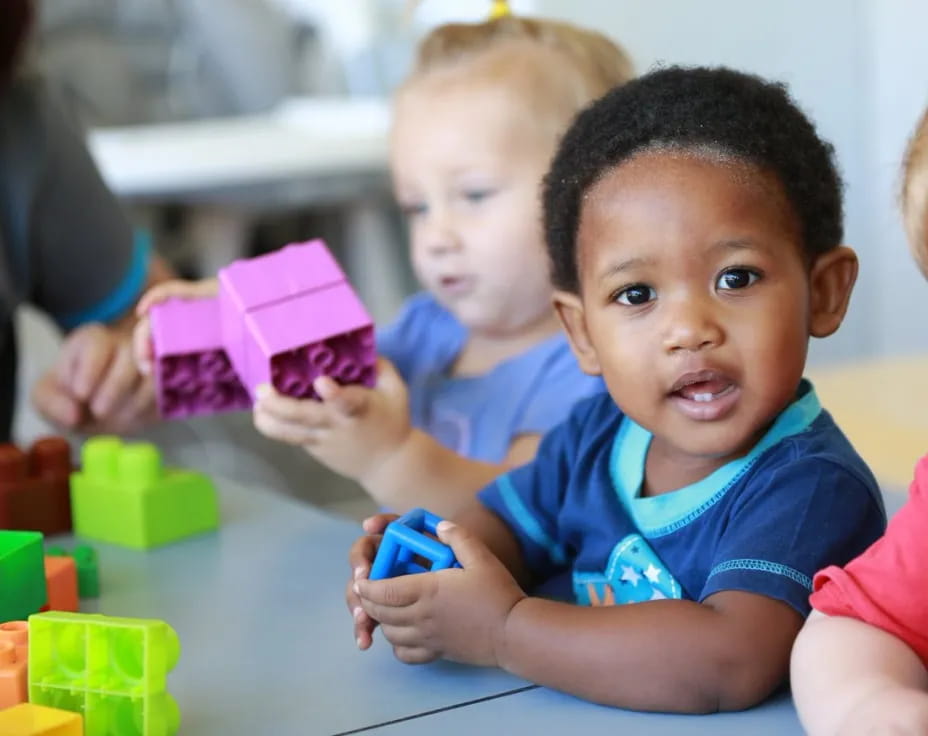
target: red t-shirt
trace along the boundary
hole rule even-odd
[[[814,608],[828,615],[853,617],[891,633],[909,645],[928,668],[928,455],[917,463],[908,501],[891,520],[884,536],[858,557],[842,568],[831,566],[815,575],[810,603]]]

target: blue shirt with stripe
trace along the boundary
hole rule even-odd
[[[764,595],[785,602],[805,616],[814,573],[830,564],[842,565],[859,554],[884,532],[885,515],[878,486],[869,469],[820,404],[812,385],[803,380],[794,403],[785,409],[749,454],[730,462],[694,484],[653,498],[639,496],[651,434],[620,411],[606,392],[578,404],[567,420],[545,437],[534,462],[504,475],[479,494],[481,502],[506,522],[518,540],[536,582],[570,576],[574,601],[589,605],[620,604],[667,598],[701,601],[719,591],[736,590]]]
[[[487,462],[502,462],[514,439],[520,435],[545,433],[565,419],[576,402],[602,390],[602,380],[582,373],[563,333],[559,333],[502,362],[485,374],[472,376],[452,376],[452,368],[468,337],[467,329],[429,293],[423,292],[408,299],[396,321],[377,334],[378,351],[393,362],[408,386],[412,424],[462,456]]]

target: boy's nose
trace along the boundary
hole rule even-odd
[[[724,332],[710,306],[691,301],[687,301],[671,307],[666,324],[663,341],[664,348],[667,352],[688,351],[692,352],[719,346],[724,340]]]

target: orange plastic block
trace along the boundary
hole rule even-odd
[[[41,607],[42,611],[51,610],[77,612],[79,608],[78,581],[76,564],[74,558],[69,557],[45,556],[44,561],[48,601],[45,607]]]
[[[83,736],[83,720],[80,714],[48,707],[27,703],[23,703],[14,707],[0,711],[0,733],[4,736]]]
[[[24,621],[13,621],[0,624],[0,709],[9,708],[17,704],[27,702],[28,623]],[[4,730],[0,729],[0,734],[7,734]]]

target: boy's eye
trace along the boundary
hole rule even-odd
[[[652,287],[642,284],[636,284],[625,288],[616,294],[615,301],[628,306],[635,306],[645,304],[657,298],[656,292]]]
[[[716,283],[716,288],[722,290],[733,290],[746,288],[754,283],[760,278],[760,274],[752,269],[744,268],[732,268],[726,270],[720,274]]]

